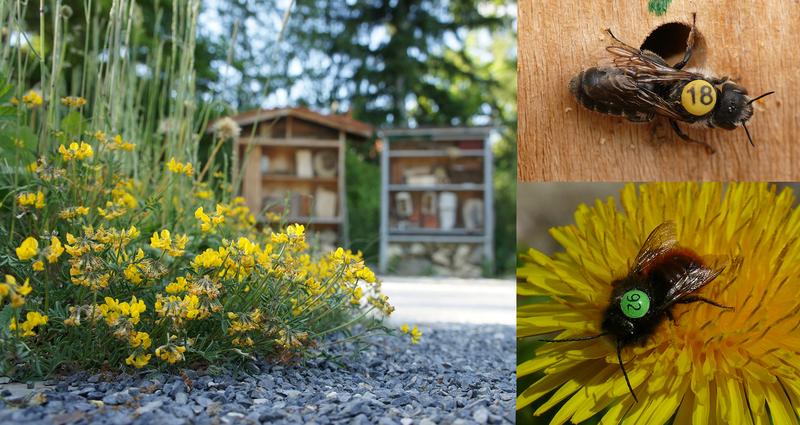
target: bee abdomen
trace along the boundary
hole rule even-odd
[[[639,111],[626,104],[620,97],[633,88],[623,86],[624,83],[633,84],[617,68],[602,68],[592,67],[580,72],[570,81],[569,88],[574,97],[586,108],[604,114],[624,117],[631,121],[642,122],[652,120],[654,113]]]

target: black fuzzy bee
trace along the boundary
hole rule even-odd
[[[691,70],[683,69],[691,58],[694,42],[695,26],[693,21],[683,58],[673,66],[668,65],[663,58],[653,52],[634,48],[617,39],[609,28],[608,33],[619,44],[605,48],[614,57],[610,66],[591,67],[581,72],[570,81],[570,91],[581,104],[590,110],[616,116],[622,116],[633,122],[649,122],[657,115],[666,117],[677,135],[686,141],[702,144],[710,154],[715,150],[707,143],[690,138],[678,125],[678,121],[711,128],[735,129],[740,125],[744,128],[751,146],[753,142],[745,124],[753,115],[752,102],[775,92],[769,92],[751,99],[744,88],[725,77],[716,77]]]
[[[692,294],[713,280],[721,273],[723,268],[713,268],[706,265],[699,255],[689,249],[677,245],[675,225],[671,222],[665,222],[654,229],[643,244],[628,274],[612,283],[613,288],[609,305],[604,313],[602,325],[602,333],[594,336],[544,341],[549,342],[560,342],[588,340],[608,335],[615,339],[618,361],[632,396],[637,401],[623,364],[621,353],[622,349],[630,345],[643,344],[667,317],[674,321],[671,310],[674,305],[702,302],[726,309],[733,309],[698,295]]]

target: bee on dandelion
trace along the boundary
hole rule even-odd
[[[800,405],[800,308],[795,282],[800,281],[800,221],[794,193],[765,184],[720,184],[662,183],[625,186],[619,198],[619,208],[613,199],[577,208],[574,225],[553,228],[549,232],[564,250],[549,255],[533,249],[522,255],[517,274],[520,301],[517,316],[518,341],[556,340],[538,345],[532,357],[518,365],[517,377],[531,383],[519,390],[517,410],[533,405],[532,415],[554,411],[551,423],[595,421],[629,424],[770,423],[795,423]],[[687,269],[709,274],[685,296],[688,302],[675,302],[649,332],[634,343],[620,345],[604,322],[610,310],[627,306],[614,304],[621,280],[657,272],[659,277],[684,276]],[[667,228],[675,258],[698,262],[695,266],[670,267],[678,263],[662,263],[657,254],[637,272],[636,268],[654,232]],[[657,300],[632,293],[625,320],[637,324],[639,310],[652,310]]]

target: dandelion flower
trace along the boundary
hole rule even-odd
[[[538,349],[534,358],[518,365],[518,378],[540,373],[540,378],[517,397],[517,409],[521,409],[542,398],[547,398],[533,414],[541,414],[559,405],[551,423],[582,422],[600,413],[603,423],[632,423],[664,424],[672,418],[675,424],[706,423],[794,423],[800,404],[800,310],[795,284],[800,276],[800,212],[794,208],[795,198],[790,189],[777,193],[776,187],[763,184],[684,184],[627,185],[620,195],[620,210],[612,199],[577,209],[574,225],[551,229],[551,234],[565,250],[550,256],[531,249],[522,259],[523,264],[518,270],[518,296],[549,297],[518,308],[518,338],[549,334],[561,339],[599,334],[602,317],[612,291],[611,282],[627,273],[632,261],[650,231],[665,221],[676,222],[678,243],[702,255],[733,259],[713,283],[700,289],[698,294],[736,309],[723,313],[716,307],[700,303],[673,306],[675,321],[665,320],[642,346],[628,346],[621,352],[625,368],[640,402],[634,403],[618,363],[614,341],[604,337],[589,341],[546,343]]]
[[[238,123],[229,117],[224,117],[215,122],[213,129],[218,137],[225,140],[230,139],[234,139],[239,137],[241,129]]]

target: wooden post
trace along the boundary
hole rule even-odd
[[[339,238],[344,247],[350,248],[349,231],[349,225],[346,184],[346,169],[345,165],[346,159],[346,133],[341,130],[339,132],[337,157],[338,159],[338,169],[337,173],[338,177],[338,215],[341,220],[339,231]]]
[[[518,87],[519,116],[518,177],[522,180],[652,181],[659,180],[800,180],[800,32],[800,3],[794,1],[768,0],[757,2],[674,0],[662,17],[648,11],[648,1],[614,2],[570,0],[560,2],[520,1]],[[567,89],[570,79],[583,69],[594,65],[609,54],[603,49],[611,43],[603,29],[611,27],[616,37],[638,48],[650,32],[661,24],[678,21],[690,23],[692,12],[696,12],[699,37],[695,56],[688,66],[707,68],[718,76],[728,76],[746,88],[751,96],[772,90],[777,93],[755,105],[755,114],[747,125],[757,146],[751,147],[742,128],[733,131],[682,127],[691,137],[709,142],[718,152],[709,156],[702,147],[681,141],[663,118],[655,121],[660,125],[640,124],[590,111],[578,104]]]
[[[381,216],[379,238],[379,273],[386,273],[388,270],[389,226],[389,206],[390,202],[388,188],[390,182],[389,179],[389,158],[388,154],[390,147],[390,142],[388,137],[380,135],[382,142],[380,172],[381,170],[381,187],[380,191],[381,197],[381,205],[380,212]]]

